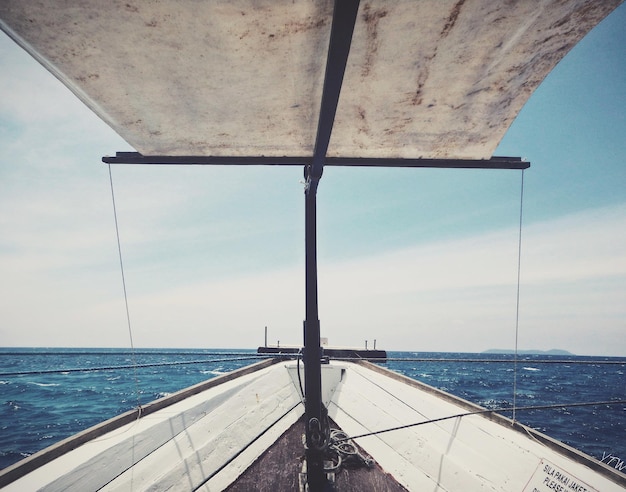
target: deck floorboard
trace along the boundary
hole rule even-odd
[[[273,446],[269,448],[232,484],[225,491],[230,492],[247,492],[251,490],[272,492],[279,491],[299,491],[299,476],[304,458],[304,447],[302,441],[304,422],[302,417],[280,437]],[[404,492],[408,491],[376,463],[370,468],[343,468],[336,474],[334,489],[339,492],[361,492],[367,490],[382,490],[392,492]],[[339,428],[335,423],[331,422],[332,428]]]

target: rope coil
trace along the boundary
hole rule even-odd
[[[359,450],[357,446],[349,436],[344,431],[337,429],[331,429],[330,438],[330,442],[328,447],[327,456],[328,460],[332,462],[333,466],[329,467],[325,467],[325,471],[335,472],[339,470],[342,466],[348,468],[356,468],[364,466],[370,468],[374,465],[374,461],[369,455],[365,456]]]

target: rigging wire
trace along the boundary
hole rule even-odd
[[[224,357],[217,359],[203,359],[187,361],[162,362],[121,365],[96,366],[58,369],[8,372],[0,372],[0,376],[15,376],[39,374],[58,374],[76,372],[90,372],[139,368],[202,364],[249,360],[264,360],[274,358],[297,359],[299,363],[302,356],[301,352],[296,353],[274,354],[236,353],[171,353],[159,352],[157,353],[140,353],[144,355],[210,355]],[[516,362],[512,359],[458,358],[424,358],[414,357],[402,358],[390,357],[383,361],[370,361],[375,363],[394,362],[452,363],[468,363],[511,364]],[[599,360],[595,359],[585,360],[555,359],[522,359],[523,361],[534,364],[586,365],[626,365],[626,359],[606,360]],[[0,356],[15,355],[41,355],[36,353],[2,352]],[[362,361],[362,358],[341,357],[330,359],[340,361]],[[112,355],[108,352],[96,353],[90,353],[86,352],[79,355]],[[46,352],[46,355],[68,355],[68,352]]]
[[[389,357],[385,360],[388,362],[415,362],[438,363],[506,363],[511,364],[515,363],[515,359],[499,358],[435,358],[413,357],[401,358]],[[542,359],[522,358],[517,360],[527,363],[534,364],[554,364],[577,365],[626,365],[626,359],[620,358],[615,358],[615,360],[608,359],[590,359],[586,360],[568,359]],[[360,360],[352,358],[339,358],[334,360]]]
[[[299,386],[302,397],[304,398],[305,394],[300,369],[300,362],[303,356],[303,351],[301,348],[298,352],[297,357],[297,363],[296,370],[298,378]]]
[[[272,358],[297,359],[300,391],[304,394],[302,381],[299,373],[300,361],[302,356],[301,352],[295,353],[274,354],[238,353],[205,353],[191,352],[187,353],[147,352],[136,352],[137,355],[192,355],[199,356],[204,355],[219,356],[219,359],[204,359],[185,361],[142,363],[136,363],[128,365],[116,365],[69,368],[8,372],[1,372],[0,377],[5,377],[44,374],[57,374],[119,370],[154,367],[161,367],[202,364],[250,360],[266,360]],[[492,359],[478,358],[474,359],[468,358],[459,359],[449,358],[402,358],[388,357],[386,362],[461,363],[500,363],[511,364],[516,362],[512,359]],[[588,360],[548,359],[522,359],[523,361],[534,364],[593,365],[626,365],[626,359],[606,360],[592,359]],[[2,352],[0,356],[13,355],[40,355],[40,353]],[[78,355],[111,355],[111,352],[82,352]],[[358,361],[364,359],[360,358],[341,357],[331,359],[341,361]],[[67,352],[46,352],[47,355],[67,355]],[[73,351],[70,355],[76,355]],[[373,361],[379,363],[382,361]]]
[[[626,400],[609,400],[607,401],[587,402],[577,403],[541,405],[527,406],[514,408],[506,407],[490,409],[486,409],[468,412],[427,420],[380,430],[349,437],[350,438],[340,438],[335,441],[340,442],[349,439],[355,439],[372,436],[384,433],[442,421],[469,416],[501,412],[510,412],[514,410],[520,411],[554,409],[580,407],[610,405],[621,405],[626,404]]]
[[[135,389],[137,400],[137,406],[141,408],[140,396],[138,378],[136,368],[136,358],[132,332],[131,320],[128,301],[124,270],[122,253],[118,221],[113,182],[111,168],[111,164],[108,164],[112,202],[118,250],[121,275],[127,322],[131,353],[131,359],[135,367],[134,376]]]
[[[241,356],[250,356],[254,355],[261,358],[267,358],[294,355],[287,353],[267,354],[252,352],[234,352],[216,351],[190,350],[183,350],[173,349],[169,350],[157,349],[138,349],[134,352],[138,355],[144,355],[153,356],[157,355],[164,356],[185,356],[189,355],[198,356],[218,356],[222,357]],[[40,357],[44,352],[45,355],[80,356],[85,356],[104,355],[108,356],[115,355],[131,355],[130,350],[126,353],[125,349],[96,350],[70,349],[66,350],[62,349],[56,350],[51,350],[45,349],[45,352],[36,350],[32,351],[22,351],[4,350],[0,351],[0,356],[10,355],[13,356],[35,356]]]
[[[520,201],[519,212],[519,222],[518,245],[517,283],[516,302],[515,335],[514,363],[513,378],[513,410],[512,419],[514,423],[516,419],[517,386],[518,376],[517,366],[518,368],[518,350],[519,328],[520,287],[521,271],[522,232],[523,216],[524,177],[524,170],[521,170],[521,177]]]
[[[136,363],[129,365],[122,365],[102,366],[83,368],[70,368],[62,369],[40,370],[0,373],[0,377],[46,374],[59,374],[83,372],[92,372],[131,369],[135,370],[141,368],[175,366],[201,364],[249,360],[262,360],[264,359],[256,356],[251,356],[247,357],[238,357],[207,360],[179,361],[169,362],[147,363],[140,364]],[[265,357],[267,360],[269,357]]]

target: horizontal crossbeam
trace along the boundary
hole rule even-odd
[[[425,168],[486,169],[527,169],[531,163],[518,157],[494,157],[490,159],[438,159],[406,158],[374,158],[352,157],[327,157],[324,162],[324,166],[367,167]],[[292,166],[306,166],[312,164],[312,157],[293,156],[270,157],[264,156],[195,156],[143,155],[137,152],[117,152],[115,156],[106,156],[102,158],[103,162],[111,164],[179,165],[236,165],[240,166],[261,165]]]

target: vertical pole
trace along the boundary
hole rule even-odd
[[[306,292],[306,318],[304,324],[304,351],[305,385],[306,443],[307,479],[309,490],[313,492],[322,490],[326,481],[323,468],[323,451],[326,445],[324,430],[325,423],[322,416],[321,385],[320,323],[318,317],[317,259],[316,236],[316,196],[318,179],[308,176],[307,181],[307,186],[305,190],[305,238]]]
[[[322,174],[335,117],[359,6],[359,0],[335,0],[319,119],[312,163],[306,167],[305,208],[306,318],[304,324],[304,333],[305,393],[307,482],[310,492],[322,491],[326,482],[323,466],[323,456],[327,446],[328,432],[326,413],[321,400],[321,369],[320,324],[318,316],[316,228],[316,201],[317,187]]]

